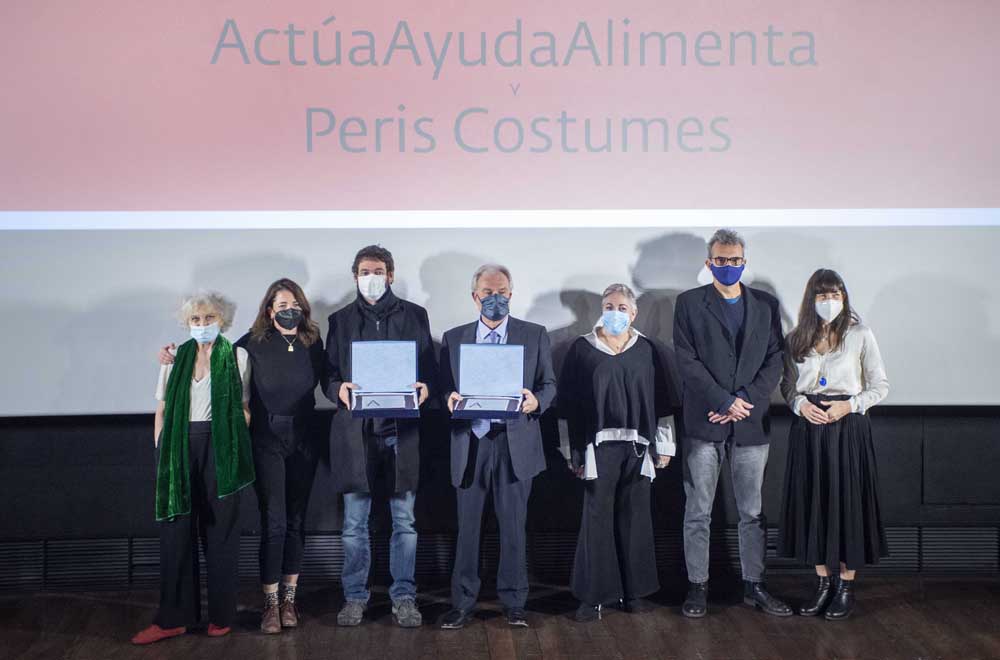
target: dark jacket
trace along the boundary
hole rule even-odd
[[[539,408],[531,414],[520,414],[518,418],[507,420],[507,438],[514,473],[518,480],[530,479],[546,468],[539,417],[553,404],[556,393],[556,379],[552,360],[549,336],[543,326],[510,317],[507,328],[507,345],[524,345],[524,388],[531,390],[538,401]],[[475,344],[478,321],[448,330],[443,337],[441,353],[441,395],[446,398],[455,390],[459,375],[459,350],[461,344]],[[477,460],[475,452],[469,449],[478,446],[478,440],[471,433],[471,420],[451,419],[451,473],[453,486],[460,487],[469,462]]]
[[[343,382],[351,382],[351,343],[365,339],[416,341],[418,353],[418,380],[428,385],[430,396],[434,396],[437,371],[427,312],[423,307],[396,297],[389,290],[379,302],[385,314],[374,330],[375,321],[366,314],[361,306],[369,304],[361,297],[329,316],[329,327],[326,346],[327,368],[324,393],[337,407],[330,427],[330,466],[335,490],[339,492],[369,492],[366,466],[367,454],[363,429],[365,420],[353,418],[350,412],[339,399],[339,391]],[[395,492],[417,490],[419,474],[419,419],[396,419],[397,444]]]
[[[721,295],[710,285],[683,292],[677,299],[674,320],[674,343],[682,384],[682,402],[685,433],[692,437],[711,442],[726,442],[731,432],[737,445],[760,445],[768,442],[763,429],[763,420],[768,411],[771,396],[781,378],[784,342],[781,328],[779,302],[768,293],[741,285],[745,309],[743,340],[740,347],[728,329]],[[707,415],[728,405],[740,389],[744,389],[754,407],[749,418],[739,422],[719,425],[709,422]]]

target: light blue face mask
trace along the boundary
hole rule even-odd
[[[602,324],[605,331],[614,336],[622,334],[629,326],[630,322],[630,318],[627,313],[616,310],[605,310],[602,315]]]
[[[206,344],[214,342],[220,333],[220,327],[218,323],[214,323],[204,326],[190,326],[190,333],[191,337],[201,344]]]

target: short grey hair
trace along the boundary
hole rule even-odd
[[[220,332],[226,332],[232,325],[236,309],[236,304],[220,293],[215,291],[199,291],[186,297],[182,303],[177,313],[177,318],[184,327],[188,327],[191,314],[198,308],[209,308],[216,312],[219,317]]]
[[[715,244],[731,246],[738,245],[746,251],[746,245],[744,239],[734,230],[726,228],[720,228],[713,234],[708,243],[708,256],[712,257],[712,249]]]
[[[502,274],[508,279],[508,283],[511,290],[513,289],[513,281],[509,269],[502,265],[493,263],[489,263],[481,266],[476,270],[472,278],[471,289],[474,293],[478,286],[478,282],[482,276],[489,274]]]
[[[634,311],[638,311],[636,294],[628,285],[621,283],[614,283],[607,287],[602,294],[602,306],[604,299],[613,294],[619,293],[625,296]]]

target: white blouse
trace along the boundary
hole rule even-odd
[[[858,324],[848,328],[837,349],[821,355],[814,349],[809,352],[802,363],[795,363],[790,352],[786,348],[784,376],[781,385],[782,395],[795,414],[801,415],[800,409],[808,394],[849,395],[852,412],[863,414],[886,397],[890,388],[885,369],[874,334],[867,326]]]
[[[190,409],[189,422],[211,421],[211,376],[208,372],[201,381],[192,378],[190,392]],[[242,402],[247,403],[250,397],[250,368],[247,351],[241,347],[236,347],[236,353],[237,363],[242,383]],[[165,400],[166,387],[173,365],[161,365],[155,395],[156,400],[161,401]],[[176,354],[175,349],[170,352]]]

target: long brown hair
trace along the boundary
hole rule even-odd
[[[256,341],[262,341],[272,333],[276,331],[270,312],[277,294],[283,290],[291,293],[299,305],[302,312],[302,317],[298,326],[298,337],[304,346],[309,346],[320,338],[319,326],[311,318],[311,307],[301,287],[291,279],[281,278],[272,283],[268,288],[261,302],[257,316],[250,330],[252,339]]]
[[[819,269],[813,273],[807,283],[798,316],[797,326],[788,336],[788,344],[791,355],[796,363],[801,363],[822,337],[823,322],[815,310],[815,299],[818,294],[838,292],[842,293],[843,311],[830,323],[830,350],[834,350],[838,347],[849,327],[859,323],[860,319],[850,306],[848,292],[843,280],[837,272],[829,269]]]

